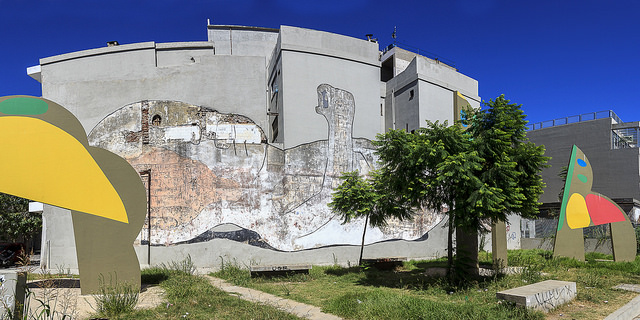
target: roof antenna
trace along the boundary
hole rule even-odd
[[[394,26],[394,30],[392,34],[392,38],[394,39],[394,45],[396,44],[397,32],[397,26]]]

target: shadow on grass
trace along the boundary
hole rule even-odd
[[[325,272],[324,273],[328,275],[341,276],[347,275],[348,274],[359,273],[362,271],[361,267],[357,266],[354,267],[344,268],[340,266],[332,266],[323,271]]]
[[[498,281],[504,277],[501,273],[493,276],[483,276],[473,277],[466,274],[455,273],[450,275],[447,271],[447,265],[446,261],[421,261],[415,262],[405,263],[405,267],[390,271],[378,270],[374,268],[370,268],[363,270],[365,277],[357,281],[356,284],[364,286],[379,287],[383,287],[408,290],[421,291],[436,287],[449,292],[454,292],[463,291],[475,286],[484,287],[493,282]]]

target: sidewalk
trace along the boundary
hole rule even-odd
[[[208,279],[212,285],[231,294],[235,294],[241,299],[257,303],[269,305],[303,318],[317,320],[341,320],[342,318],[322,312],[320,308],[291,300],[279,297],[266,293],[260,291],[242,287],[235,286],[221,279],[206,275],[203,276]]]

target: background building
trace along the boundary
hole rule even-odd
[[[156,264],[190,255],[198,266],[217,267],[221,257],[233,257],[246,264],[305,263],[322,264],[356,262],[363,221],[345,225],[326,207],[341,172],[356,169],[366,173],[377,165],[370,139],[389,128],[412,130],[422,126],[426,120],[454,121],[456,96],[462,95],[472,107],[479,107],[478,82],[446,64],[390,45],[381,52],[378,43],[320,31],[286,26],[275,29],[253,27],[209,25],[207,42],[110,44],[106,47],[42,58],[39,65],[28,69],[29,75],[41,82],[43,97],[63,105],[76,115],[89,135],[90,143],[109,150],[127,159],[139,172],[149,191],[149,219],[136,245],[141,263]],[[389,227],[367,231],[365,256],[423,258],[445,255],[446,241],[438,214],[423,212],[412,222],[391,222]],[[75,248],[69,211],[45,205],[42,243],[42,263],[49,268],[60,266],[75,269]]]
[[[634,224],[638,223],[640,212],[640,153],[638,142],[639,122],[623,122],[613,111],[607,110],[552,120],[529,125],[527,136],[531,141],[546,148],[545,155],[551,157],[548,168],[543,169],[542,174],[546,186],[540,200],[543,204],[541,210],[543,215],[560,211],[561,191],[564,185],[564,180],[560,175],[563,168],[568,165],[573,144],[578,146],[588,158],[593,169],[593,181],[592,190],[613,199],[627,213]],[[541,219],[534,222],[528,221],[523,224],[524,238],[549,238],[556,235],[557,219]],[[586,228],[585,233],[590,238],[607,238],[608,232],[606,225]],[[539,245],[539,240],[522,239],[522,247],[527,248]],[[598,250],[610,253],[610,241]],[[596,249],[594,240],[592,245],[587,243],[587,251]]]

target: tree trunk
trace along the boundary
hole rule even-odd
[[[448,239],[447,256],[448,260],[447,261],[448,265],[447,272],[451,273],[453,269],[453,233],[455,229],[453,225],[454,219],[453,214],[449,213],[448,234]]]
[[[458,273],[459,274],[467,276],[476,277],[479,275],[478,254],[478,233],[476,229],[469,229],[457,227],[456,230],[456,253],[455,268]]]
[[[359,259],[359,265],[362,266],[363,250],[364,248],[365,236],[368,223],[368,215],[366,215],[362,238],[360,254]]]

